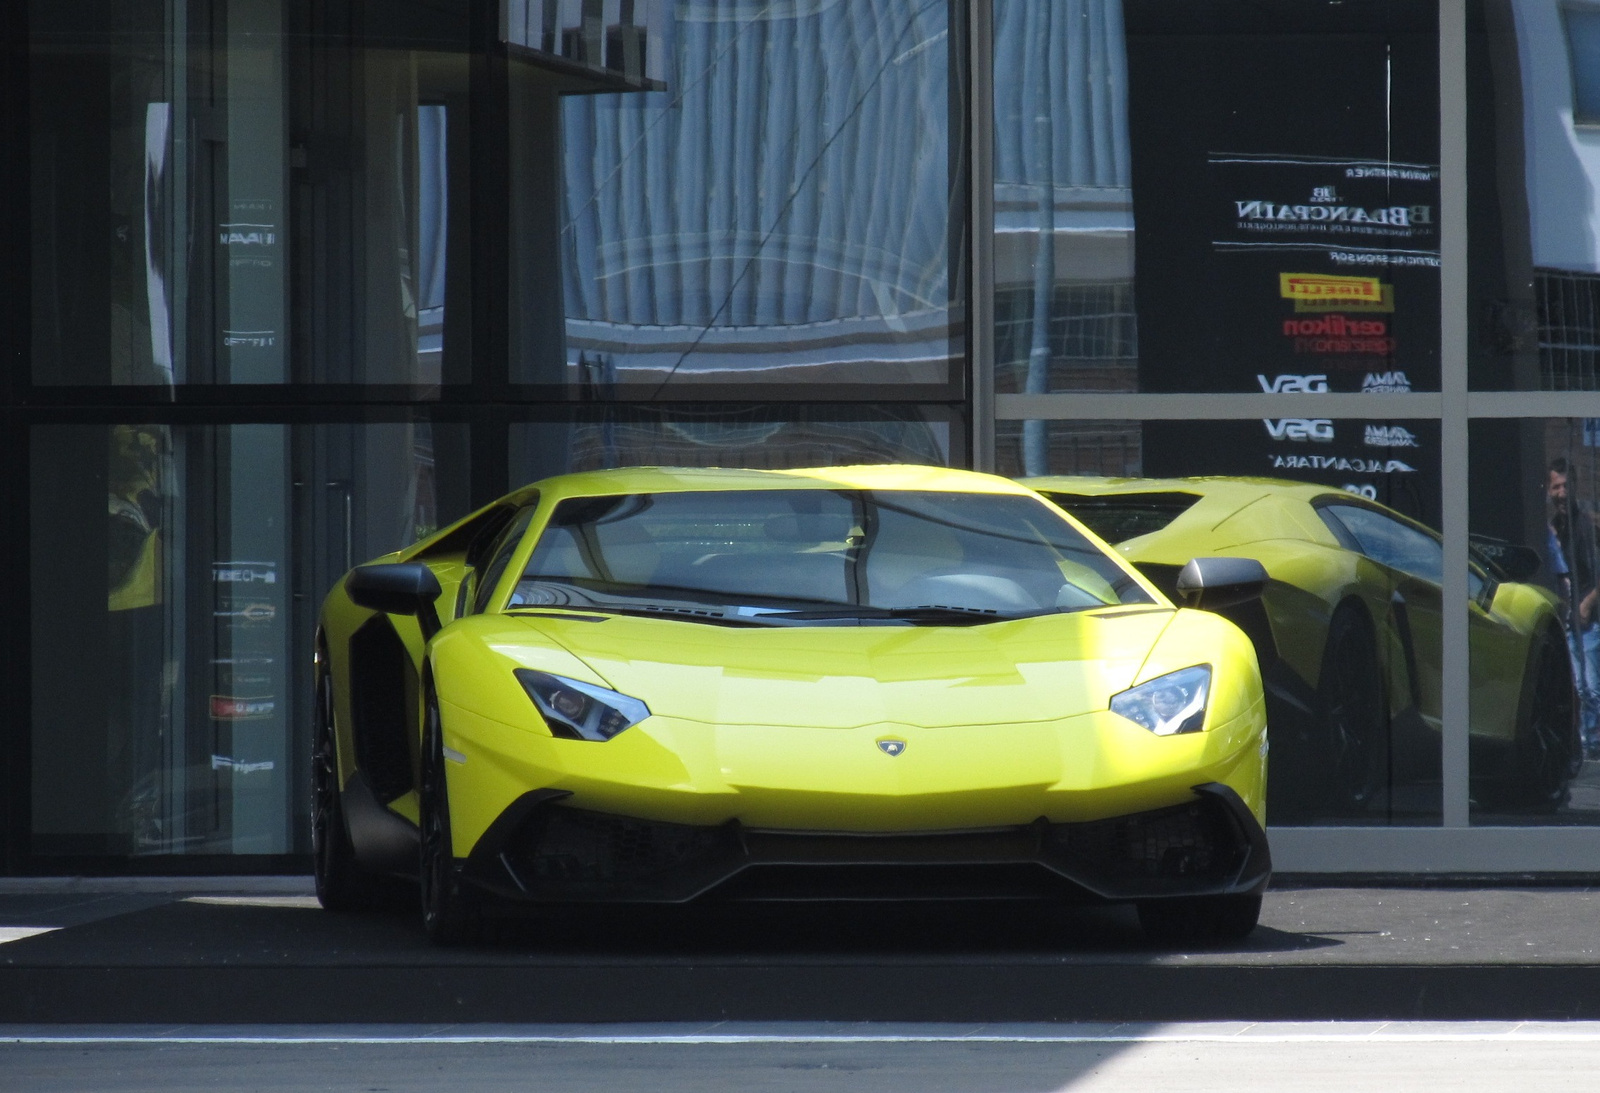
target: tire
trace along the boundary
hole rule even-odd
[[[312,825],[311,836],[316,894],[322,907],[335,913],[371,910],[381,906],[388,891],[383,879],[363,871],[356,861],[343,812],[333,720],[333,690],[325,650],[315,673],[312,735],[311,784]]]
[[[1517,724],[1505,777],[1475,788],[1475,795],[1485,807],[1539,813],[1552,812],[1567,802],[1571,780],[1581,763],[1582,751],[1577,725],[1577,700],[1573,685],[1571,665],[1563,636],[1548,627],[1536,637],[1519,705]]]
[[[1137,906],[1140,925],[1148,940],[1161,945],[1184,944],[1210,944],[1238,941],[1248,936],[1258,924],[1263,896],[1255,894],[1187,897],[1142,901]]]
[[[1372,629],[1364,610],[1356,602],[1346,602],[1335,611],[1329,626],[1315,700],[1316,723],[1326,755],[1328,806],[1335,814],[1348,815],[1369,811],[1389,781],[1388,721],[1383,674]]]
[[[481,932],[481,917],[478,897],[462,884],[453,854],[447,782],[445,772],[439,707],[430,679],[425,682],[425,715],[421,757],[419,882],[423,928],[431,941],[443,947],[477,942]]]

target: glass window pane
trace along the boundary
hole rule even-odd
[[[1488,824],[1600,824],[1600,561],[1595,516],[1600,507],[1600,421],[1556,418],[1477,421],[1471,427],[1471,532],[1489,579],[1471,609],[1471,774],[1473,822]]]
[[[307,852],[305,800],[310,642],[308,613],[350,564],[401,547],[466,512],[466,428],[423,424],[178,426],[133,424],[36,426],[30,431],[32,580],[36,589],[30,637],[33,670],[31,851],[39,857],[186,854],[274,855]]]
[[[535,314],[524,314],[511,378],[601,392],[623,385],[643,392],[741,384],[770,392],[776,384],[895,384],[954,391],[964,358],[960,300],[961,161],[951,144],[964,129],[950,80],[954,49],[946,3],[851,0],[834,3],[727,4],[679,3],[666,26],[664,92],[568,97],[560,107],[562,174],[560,235],[566,323],[560,348]],[[517,195],[532,206],[548,199],[543,191]]]
[[[1567,38],[1572,80],[1572,113],[1575,124],[1600,124],[1600,7],[1570,5],[1562,7],[1561,14]]]
[[[1600,5],[1552,0],[1485,0],[1469,6],[1468,87],[1469,306],[1475,334],[1468,347],[1471,385],[1484,390],[1592,390],[1600,388],[1600,210],[1595,201],[1600,168],[1594,149],[1600,114]]]
[[[1274,392],[1437,390],[1439,329],[1437,47],[1435,6],[1425,0],[1376,0],[1280,6],[1264,21],[1258,6],[1238,0],[1087,0],[1083,3],[995,0],[994,281],[996,389],[1003,394],[1061,391]]]
[[[338,383],[433,385],[466,380],[469,370],[465,307],[466,17],[411,4],[363,12],[304,10],[283,0],[31,0],[28,16],[32,264],[31,377],[39,386]],[[378,48],[378,41],[428,42],[432,49]]]
[[[1442,582],[1443,565],[1441,543],[1437,538],[1378,511],[1354,505],[1330,504],[1319,507],[1319,513],[1325,521],[1339,524],[1351,534],[1364,556],[1383,565],[1438,584]]]
[[[1241,556],[1259,559],[1273,578],[1260,601],[1223,610],[1255,643],[1266,687],[1270,748],[1268,822],[1273,825],[1438,823],[1441,813],[1441,588],[1438,538],[1438,423],[1326,419],[1272,419],[1233,421],[1000,422],[997,445],[1002,473],[1016,475],[1106,539],[1170,596],[1180,568],[1194,556]]]
[[[536,505],[529,504],[507,525],[488,554],[489,560],[480,577],[475,578],[475,594],[473,610],[480,613],[487,609],[490,598],[504,573],[512,554],[521,543],[522,539],[536,511]]]

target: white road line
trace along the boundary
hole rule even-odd
[[[44,1026],[0,1026],[0,1044],[112,1045],[117,1044],[194,1045],[430,1045],[471,1044],[685,1045],[982,1043],[987,1044],[1265,1043],[1600,1043],[1600,1022],[1461,1022],[1193,1023],[1160,1025],[964,1026],[891,1027],[802,1025],[787,1029],[769,1026],[741,1028],[735,1023],[709,1026],[649,1027],[611,1026],[611,1032],[595,1026],[530,1026],[523,1030],[472,1031],[468,1025],[427,1030],[407,1027],[386,1031],[367,1026],[351,1031],[294,1029],[242,1033],[233,1027],[141,1028],[128,1026],[47,1031]]]

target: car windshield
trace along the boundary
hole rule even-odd
[[[1154,601],[1133,578],[1041,500],[1023,496],[956,492],[776,489],[660,493],[565,499],[557,505],[509,602],[508,609],[565,606],[676,613],[701,619],[776,625],[834,620],[921,622],[970,622]]]

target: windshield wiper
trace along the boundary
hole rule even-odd
[[[925,605],[902,608],[891,608],[855,605],[841,605],[834,608],[785,611],[768,616],[776,620],[794,620],[855,619],[879,621],[919,623],[947,623],[971,625],[1028,617],[1028,614],[1005,614],[993,609],[938,605]]]
[[[716,625],[743,627],[770,625],[757,618],[730,616],[715,608],[694,608],[685,606],[627,605],[606,603],[581,607],[565,605],[555,606],[527,606],[506,610],[507,615],[546,615],[562,611],[571,612],[573,617],[598,614],[671,619],[675,621],[690,621]]]

